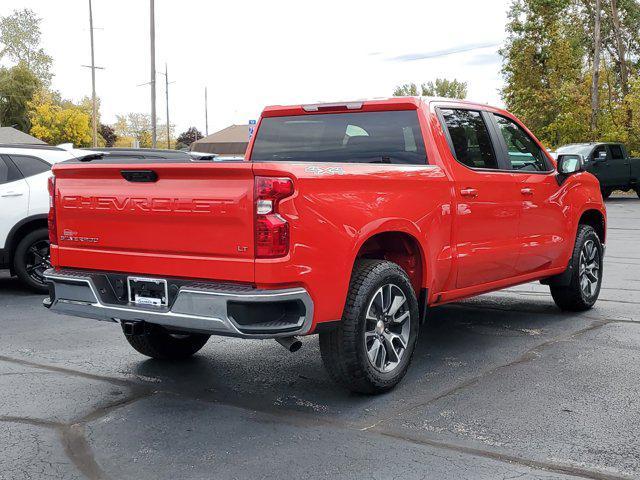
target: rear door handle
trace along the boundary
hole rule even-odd
[[[534,191],[533,189],[529,188],[522,188],[521,191],[522,194],[525,195],[533,195]]]
[[[477,189],[471,188],[460,189],[460,194],[465,197],[470,197],[474,198],[478,196],[478,192]]]
[[[16,192],[10,191],[0,195],[2,197],[16,197],[23,196],[23,193],[21,192]]]

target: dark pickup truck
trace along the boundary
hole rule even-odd
[[[640,158],[630,158],[624,145],[620,143],[580,143],[562,146],[557,149],[557,154],[579,154],[583,156],[585,164],[584,168],[599,179],[603,198],[608,198],[614,190],[621,190],[626,191],[635,190],[640,198]]]

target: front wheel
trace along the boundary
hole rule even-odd
[[[20,241],[15,249],[13,267],[16,274],[23,284],[30,289],[38,293],[46,293],[48,289],[43,275],[44,271],[51,267],[50,260],[50,246],[48,232],[47,228],[42,228],[33,231],[26,235]]]
[[[594,229],[587,225],[580,225],[578,231],[571,261],[572,272],[569,285],[564,286],[552,285],[550,288],[553,299],[559,308],[566,311],[584,311],[590,309],[595,303],[600,293],[603,269],[603,250],[601,242]]]
[[[361,260],[355,266],[341,323],[337,329],[320,334],[320,346],[323,362],[330,376],[339,384],[354,392],[372,394],[385,392],[395,387],[405,374],[410,363],[418,334],[418,304],[410,281],[405,272],[395,263],[378,260]]]
[[[125,333],[125,337],[129,344],[138,352],[149,357],[162,360],[179,360],[187,358],[199,351],[207,342],[210,336],[205,334],[183,333],[171,333],[160,327],[153,326],[143,333],[137,334],[129,334]]]

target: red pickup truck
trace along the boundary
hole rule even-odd
[[[179,359],[195,354],[212,334],[276,340],[294,352],[301,345],[296,336],[319,333],[321,355],[331,377],[353,391],[372,393],[386,391],[398,383],[408,368],[420,327],[430,307],[534,280],[549,284],[554,301],[565,311],[588,310],[598,298],[602,277],[606,214],[597,179],[583,170],[580,155],[561,155],[556,165],[536,139],[515,117],[503,110],[465,101],[401,98],[346,103],[269,107],[264,110],[243,161],[216,162],[214,158],[150,160],[108,158],[64,162],[54,166],[51,184],[50,235],[52,268],[46,272],[51,294],[44,302],[52,311],[120,323],[128,342],[141,353],[159,359]]]

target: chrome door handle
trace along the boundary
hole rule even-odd
[[[23,196],[23,193],[19,192],[13,192],[11,191],[0,195],[0,197],[14,197]]]
[[[470,197],[474,198],[478,196],[478,192],[477,189],[471,188],[464,188],[466,189],[461,189],[460,192],[461,195],[466,197]]]
[[[522,194],[525,195],[533,195],[534,192],[533,189],[529,188],[522,188],[521,191]]]

